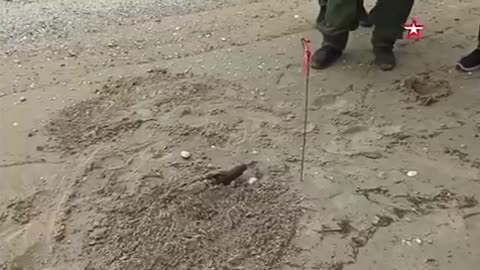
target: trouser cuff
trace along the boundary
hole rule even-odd
[[[375,28],[372,34],[372,38],[371,40],[373,47],[393,47],[396,41],[403,38],[403,32],[404,32],[402,28],[385,28],[375,27]]]
[[[342,51],[345,49],[348,42],[349,32],[344,32],[339,34],[333,35],[329,35],[323,34],[323,39],[322,46],[329,46],[334,48],[340,51]]]

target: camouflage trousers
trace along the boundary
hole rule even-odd
[[[360,12],[363,7],[363,0],[319,0],[319,3],[327,7],[325,18],[319,28],[324,38],[323,45],[328,45],[340,50],[344,50],[347,44],[349,32],[358,28],[358,24]],[[371,41],[374,47],[392,47],[397,39],[401,38],[404,30],[402,26],[407,20],[413,6],[415,0],[378,0],[375,6],[370,12],[369,17],[370,21],[374,24],[374,28]]]

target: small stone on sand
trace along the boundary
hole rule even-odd
[[[258,178],[254,177],[252,177],[248,179],[248,184],[251,184],[249,185],[256,183],[254,182],[258,181]]]
[[[180,154],[180,156],[184,159],[189,159],[191,157],[191,153],[187,151],[182,151]]]
[[[408,171],[407,174],[408,177],[414,177],[418,175],[418,172],[416,171]]]

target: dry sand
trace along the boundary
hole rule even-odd
[[[383,73],[371,65],[370,29],[362,28],[353,33],[347,52],[340,62],[326,71],[312,71],[305,181],[298,182],[302,136],[304,86],[301,75],[301,36],[310,38],[315,49],[322,39],[313,25],[318,8],[315,1],[174,0],[122,1],[1,0],[0,25],[0,270],[194,269],[265,270],[269,269],[370,270],[454,269],[477,270],[480,263],[480,208],[476,200],[480,195],[480,107],[479,74],[464,74],[454,70],[454,63],[475,46],[480,6],[476,1],[417,1],[412,16],[426,26],[421,40],[403,40],[397,45],[398,69]],[[243,163],[249,163],[247,171],[230,185],[212,185],[209,174]],[[191,156],[180,156],[186,150]]]

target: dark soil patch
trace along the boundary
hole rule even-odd
[[[109,221],[105,229],[101,230],[103,237],[95,237],[83,247],[89,258],[97,258],[89,264],[91,269],[123,269],[127,270],[148,269],[180,270],[185,269],[237,269],[260,270],[276,269],[281,260],[293,250],[290,243],[297,230],[297,224],[300,217],[295,196],[282,184],[265,182],[258,185],[222,186],[215,188],[206,187],[203,183],[197,183],[195,188],[189,184],[180,184],[170,183],[153,187],[149,192],[117,201],[106,213]],[[103,207],[98,211],[107,211]]]

